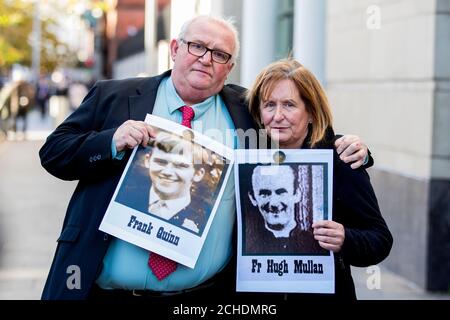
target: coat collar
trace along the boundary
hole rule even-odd
[[[255,125],[248,110],[247,104],[245,100],[244,89],[236,90],[230,86],[225,86],[220,93],[219,93],[223,99],[231,117],[234,123],[236,129],[248,130],[249,129],[256,129]]]
[[[154,77],[146,78],[136,89],[136,95],[129,96],[129,109],[130,119],[140,121],[144,121],[145,117],[147,113],[151,114],[152,113],[157,94],[158,88],[162,80],[166,77],[170,76],[172,70],[169,70],[158,76]]]

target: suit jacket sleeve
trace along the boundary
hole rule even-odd
[[[86,177],[94,177],[101,174],[105,174],[115,166],[119,161],[111,159],[111,141],[114,133],[120,123],[110,123],[108,127],[105,124],[105,118],[107,114],[111,112],[112,106],[108,105],[108,99],[101,99],[102,93],[102,82],[98,82],[89,92],[78,109],[72,114],[60,125],[55,130],[47,139],[39,153],[42,165],[48,172],[57,177],[66,180],[74,180]]]
[[[335,153],[334,190],[335,194],[334,199],[334,208],[335,220],[343,224],[345,229],[345,239],[342,249],[340,253],[346,263],[356,266],[363,267],[379,263],[387,257],[392,246],[393,241],[392,236],[380,212],[376,196],[370,182],[370,178],[365,169],[361,168],[354,170],[348,165],[339,160],[337,154]]]

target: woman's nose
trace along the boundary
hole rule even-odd
[[[274,119],[276,121],[281,121],[284,117],[282,110],[280,106],[277,106],[275,110]]]

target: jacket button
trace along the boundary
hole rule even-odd
[[[104,241],[108,241],[109,237],[108,234],[105,233],[103,239]]]

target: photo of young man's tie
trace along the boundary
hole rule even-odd
[[[175,271],[177,267],[177,263],[165,257],[155,253],[150,252],[148,262],[148,264],[153,273],[157,278],[160,282],[162,280]],[[195,114],[193,108],[188,106],[183,106],[178,109],[182,112],[182,120],[181,124],[191,129],[191,122]]]

